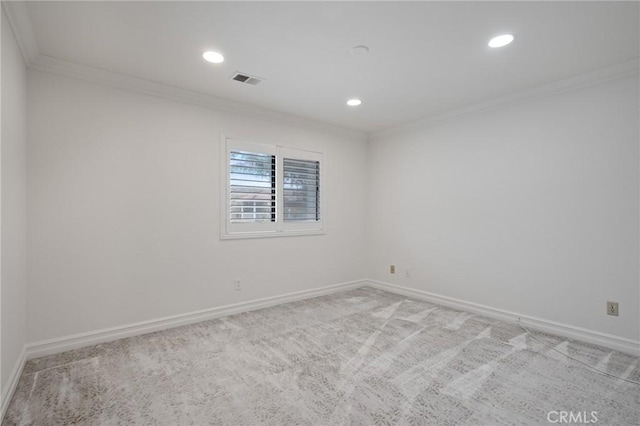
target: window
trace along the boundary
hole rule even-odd
[[[292,158],[283,158],[283,193],[284,221],[320,221],[319,191],[320,177],[320,162],[311,160],[300,160]]]
[[[276,192],[275,187],[276,169],[275,156],[272,155],[242,151],[229,151],[229,178],[230,182],[229,197],[230,221],[234,223],[259,222],[275,222]]]
[[[314,234],[324,233],[324,220],[322,173],[323,155],[319,153],[229,138],[224,138],[223,168],[225,188],[223,204],[221,237],[225,239]]]

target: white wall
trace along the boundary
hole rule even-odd
[[[365,276],[363,208],[365,204],[366,140],[362,137],[324,133],[189,105],[30,70],[28,106],[29,118],[29,279],[28,338],[32,342],[255,299],[361,279]],[[220,241],[220,133],[307,149],[326,152],[328,229],[327,235]],[[243,291],[233,291],[235,277],[242,278]]]
[[[368,146],[359,137],[325,133],[161,99],[32,70],[29,74],[28,110],[29,116],[29,269],[28,342],[39,341],[368,277],[518,313],[635,340],[639,339],[638,232],[638,78],[620,79],[486,113],[471,115],[429,127],[398,129],[394,134],[373,135]],[[220,241],[220,133],[326,152],[329,234],[321,236]],[[604,315],[606,300],[620,301],[620,318]],[[244,291],[233,291],[234,278],[241,277]],[[387,273],[391,262],[399,267],[396,275]],[[404,278],[404,268],[411,268],[411,278]]]
[[[5,398],[10,377],[19,362],[26,340],[26,194],[27,184],[26,159],[27,143],[26,98],[26,69],[13,33],[2,9],[2,13],[1,98],[1,143],[0,147],[1,167],[1,215],[0,228],[1,232],[0,287],[1,313],[0,318],[1,330],[1,353],[0,384]]]
[[[604,83],[496,111],[459,118],[448,123],[371,137],[369,156],[369,276],[374,279],[531,316],[632,339],[639,340],[639,193],[638,156],[639,134],[638,76]],[[606,300],[620,302],[620,316],[616,318],[605,314]],[[394,263],[400,271],[389,275],[389,265]],[[405,278],[405,268],[411,268],[411,278]]]

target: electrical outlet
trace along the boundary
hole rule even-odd
[[[395,274],[395,265],[390,265],[390,272],[391,274]]]
[[[618,302],[612,302],[608,301],[607,304],[607,313],[608,315],[617,316],[619,315],[618,306]]]
[[[236,291],[240,291],[242,289],[241,286],[241,281],[238,277],[236,280],[235,278],[235,283],[234,287]]]

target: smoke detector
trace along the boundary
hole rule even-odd
[[[239,72],[235,72],[231,77],[231,81],[232,80],[245,84],[254,85],[254,86],[260,84],[264,79],[244,73]]]

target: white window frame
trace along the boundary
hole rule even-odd
[[[251,140],[230,137],[223,135],[221,143],[221,181],[223,186],[221,204],[221,239],[233,239],[313,235],[326,234],[326,213],[325,157],[323,153],[297,149],[274,144],[250,141]],[[276,156],[276,218],[274,222],[259,222],[233,223],[230,219],[230,152],[239,150]],[[296,222],[284,221],[283,208],[283,173],[285,157],[291,159],[314,161],[319,162],[320,195],[319,199],[320,217],[318,221]]]

